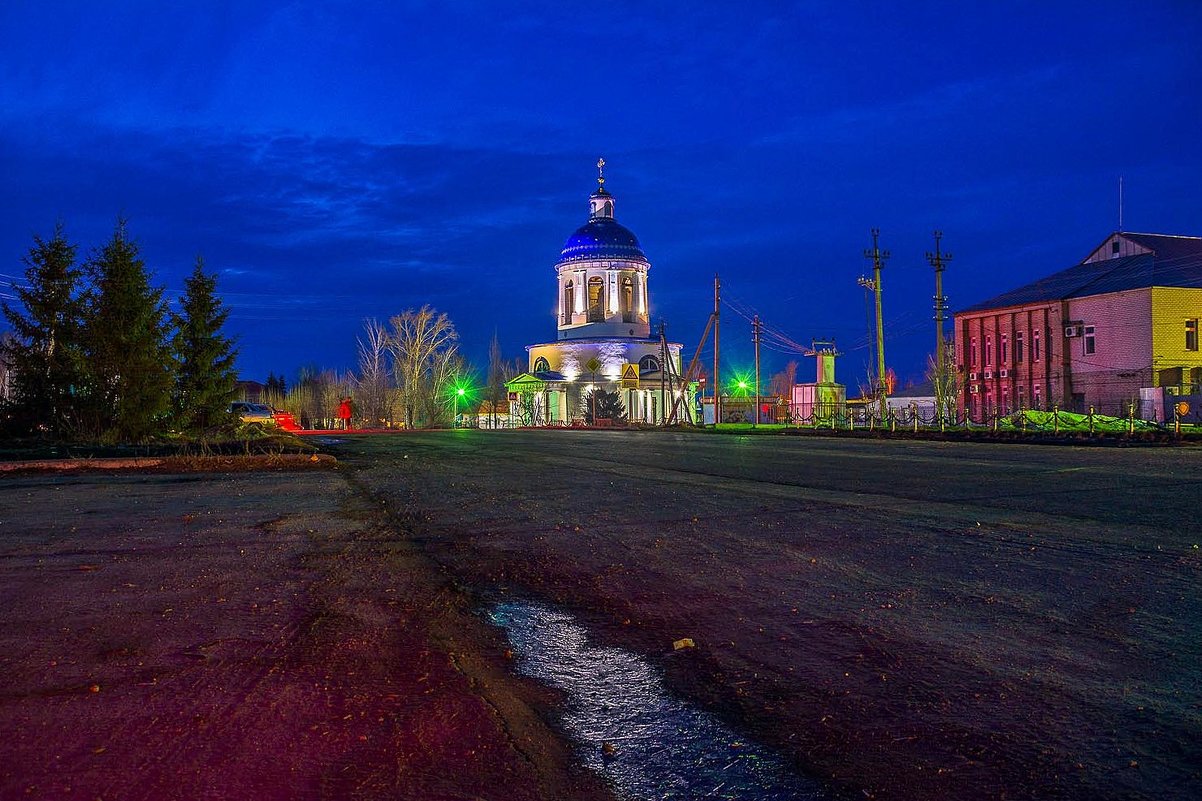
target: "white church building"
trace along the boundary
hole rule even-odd
[[[604,162],[599,160],[598,188],[589,198],[589,220],[568,238],[554,267],[557,287],[557,340],[528,346],[528,371],[508,382],[511,419],[526,425],[562,425],[584,418],[581,404],[594,387],[619,394],[631,423],[658,423],[671,416],[674,406],[691,409],[693,401],[687,390],[671,378],[681,373],[681,344],[665,342],[651,332],[648,280],[651,265],[633,233],[614,219],[615,197],[605,189]],[[670,369],[665,370],[664,359],[671,360]]]

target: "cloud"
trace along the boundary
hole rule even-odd
[[[107,239],[118,214],[126,216],[158,283],[179,288],[198,251],[221,277],[220,289],[233,309],[232,324],[243,329],[243,357],[256,359],[254,322],[290,327],[298,344],[312,333],[341,340],[347,359],[361,318],[382,317],[427,302],[494,327],[509,313],[491,304],[500,289],[526,308],[536,308],[550,288],[549,269],[571,222],[583,216],[588,161],[438,145],[379,145],[355,139],[234,134],[196,129],[152,131],[92,127],[44,117],[39,125],[0,131],[0,164],[12,191],[0,199],[0,246],[12,257],[27,250],[31,232],[46,231],[60,216],[84,252]],[[576,211],[566,213],[560,187],[567,182],[582,187]],[[530,326],[529,340],[546,337],[548,325]],[[298,308],[308,308],[306,320],[289,321]],[[314,351],[331,355],[337,348],[318,344]]]

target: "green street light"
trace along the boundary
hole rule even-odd
[[[461,399],[470,403],[476,392],[469,379],[462,377],[458,377],[453,380],[449,393],[453,403],[454,414],[453,421],[453,427],[457,428],[459,424],[459,407]]]

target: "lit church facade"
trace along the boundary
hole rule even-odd
[[[632,232],[617,222],[614,215],[615,197],[605,189],[604,174],[599,173],[597,190],[589,197],[589,220],[568,238],[555,265],[557,340],[528,346],[528,371],[508,382],[511,419],[527,425],[568,424],[583,417],[582,403],[593,388],[619,393],[630,422],[659,423],[671,415],[675,402],[681,400],[679,383],[669,380],[672,374],[679,375],[681,346],[652,335],[648,281],[651,265]],[[671,360],[670,369],[665,370],[664,359]]]

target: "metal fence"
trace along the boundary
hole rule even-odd
[[[1135,405],[1129,403],[1126,416],[1100,414],[1093,406],[1085,413],[1065,411],[1054,405],[1047,410],[1029,409],[972,415],[967,412],[949,411],[940,414],[937,408],[930,405],[911,404],[907,407],[894,407],[881,414],[867,406],[805,416],[791,415],[790,422],[794,427],[832,430],[907,431],[915,432],[984,431],[1042,434],[1119,434],[1134,435],[1154,432],[1191,433],[1202,429],[1184,409],[1178,408],[1164,421],[1145,420],[1137,416]]]

